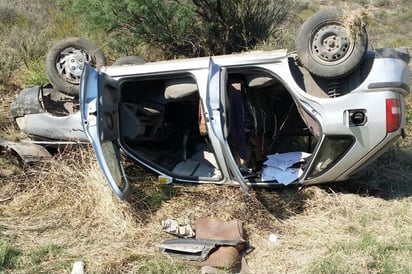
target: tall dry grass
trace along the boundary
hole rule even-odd
[[[139,235],[139,220],[128,203],[118,203],[105,183],[97,166],[94,156],[90,147],[80,147],[62,152],[50,160],[32,167],[27,167],[23,172],[2,178],[1,187],[3,195],[8,192],[11,197],[9,201],[0,204],[0,226],[4,231],[2,235],[9,239],[13,239],[14,245],[23,250],[52,243],[62,248],[64,252],[62,256],[49,263],[53,269],[58,261],[62,267],[76,258],[86,261],[91,269],[97,271],[105,269],[105,262],[110,262],[128,251],[126,238],[130,240]],[[48,270],[46,263],[43,270]]]

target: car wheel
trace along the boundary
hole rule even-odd
[[[81,74],[85,63],[89,64],[94,67],[100,67],[106,64],[105,56],[101,50],[92,42],[84,38],[70,37],[72,38],[67,38],[53,45],[49,50],[46,57],[46,74],[48,79],[55,89],[72,96],[78,96],[79,92],[79,86]]]
[[[317,12],[304,23],[298,35],[296,48],[299,59],[303,66],[315,75],[326,78],[337,78],[342,77],[348,74],[358,67],[366,54],[368,46],[368,40],[365,28],[360,18],[351,19],[345,19],[343,12],[339,9],[328,9]]]
[[[146,62],[142,57],[134,56],[125,56],[116,60],[112,65],[136,65],[145,64]]]

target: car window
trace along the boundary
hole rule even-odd
[[[329,169],[339,160],[340,160],[342,156],[346,154],[346,153],[354,143],[354,140],[352,136],[325,136],[315,160],[314,161],[311,170],[308,174],[308,179],[316,177],[327,171]]]

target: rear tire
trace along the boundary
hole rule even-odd
[[[303,66],[313,74],[325,78],[337,78],[345,76],[357,68],[363,60],[366,54],[368,46],[368,40],[366,31],[364,25],[360,19],[351,21],[347,20],[350,23],[344,23],[342,10],[335,8],[320,11],[316,13],[303,24],[297,39],[297,53]]]

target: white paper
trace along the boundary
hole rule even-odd
[[[303,152],[290,152],[278,154],[267,155],[268,160],[264,162],[265,167],[263,169],[261,177],[262,181],[270,181],[275,180],[281,184],[287,185],[291,183],[297,179],[302,175],[303,171],[301,168],[290,168],[295,164],[303,161],[307,157],[311,156],[311,154]]]
[[[303,152],[289,152],[287,153],[275,154],[271,155],[267,155],[268,160],[264,162],[264,165],[280,168],[280,169],[285,170],[293,165],[302,161],[306,158],[310,156],[311,156],[311,154]]]
[[[284,185],[288,185],[297,179],[301,176],[303,172],[302,169],[298,168],[288,168],[285,170],[280,169],[275,167],[267,166],[262,169],[264,170],[263,171],[261,177],[262,181],[270,181],[275,180],[279,183]]]

